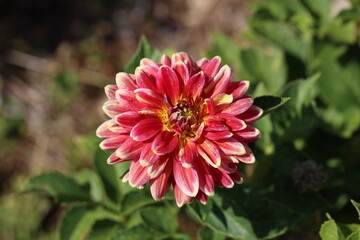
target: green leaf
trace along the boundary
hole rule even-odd
[[[330,10],[331,6],[330,5],[330,1],[326,0],[319,0],[315,1],[309,0],[303,0],[303,1],[308,8],[320,19],[320,22],[326,22],[329,20],[330,16]]]
[[[177,221],[174,215],[169,212],[166,208],[160,207],[146,207],[148,208],[143,208],[140,210],[140,214],[144,222],[148,227],[153,229],[159,232],[166,233],[173,233],[176,231],[177,227]]]
[[[198,236],[200,240],[223,240],[227,237],[226,236],[220,233],[214,231],[208,228],[201,228],[201,229],[197,231],[197,236]]]
[[[115,235],[119,228],[120,227],[119,224],[112,221],[106,220],[99,220],[101,221],[97,221],[92,227],[91,230],[88,235],[86,239],[87,240],[109,240]]]
[[[349,236],[353,235],[353,233],[355,237],[357,233],[360,229],[360,224],[338,224],[338,227],[341,232],[346,238],[347,240],[350,237],[351,240],[353,238]]]
[[[287,70],[283,52],[275,47],[268,46],[264,46],[263,49],[259,48],[253,48],[243,49],[241,52],[241,56],[242,64],[246,70],[251,76],[247,76],[250,80],[263,81],[272,94],[277,94],[283,85],[286,81]]]
[[[88,193],[73,179],[69,177],[62,175],[63,174],[52,172],[54,173],[46,173],[36,176],[32,178],[25,184],[24,189],[26,192],[30,191],[34,192],[35,191],[42,192],[46,194],[50,195],[55,198],[56,201],[60,203],[69,203],[89,201],[90,197]]]
[[[251,222],[247,218],[237,202],[233,199],[223,198],[218,197],[220,196],[215,196],[216,201],[210,206],[205,206],[198,204],[194,204],[189,205],[193,212],[196,212],[201,220],[202,223],[206,225],[213,230],[223,235],[234,238],[247,239],[249,240],[257,238],[253,230]],[[192,208],[196,206],[197,209]]]
[[[101,201],[103,196],[103,192],[104,188],[100,178],[99,177],[96,173],[90,170],[82,170],[81,172],[77,173],[75,177],[77,181],[78,182],[83,185],[84,184],[89,184],[90,188],[90,193],[92,200],[96,202],[100,202]]]
[[[360,225],[357,230],[349,235],[350,236],[347,236],[346,240],[359,240],[360,238]]]
[[[151,240],[155,239],[153,235],[146,227],[142,225],[138,225],[129,229],[123,229],[117,232],[111,239],[112,240]]]
[[[360,203],[356,202],[355,200],[351,200],[351,202],[355,208],[358,213],[359,217],[360,220]]]
[[[258,106],[259,107],[263,110],[264,110],[263,116],[275,110],[283,105],[288,101],[290,100],[290,97],[284,97],[266,96],[262,96],[254,99],[254,105]]]
[[[100,149],[98,149],[95,154],[95,156],[93,160],[93,165],[95,169],[99,175],[101,180],[104,185],[105,191],[107,195],[112,201],[117,202],[120,200],[120,189],[119,185],[121,181],[117,178],[120,176],[117,176],[116,171],[113,165],[109,165],[106,161],[110,154]]]
[[[320,229],[320,236],[322,240],[339,240],[341,239],[339,234],[337,226],[334,220],[332,219],[325,221],[322,225]]]
[[[155,203],[155,202],[148,191],[147,191],[141,190],[143,191],[136,191],[128,193],[124,198],[122,202],[122,214],[126,215],[127,214],[128,214],[149,204]]]
[[[140,41],[137,49],[136,52],[130,61],[125,68],[125,72],[130,73],[134,73],[136,68],[138,67],[141,59],[144,58],[149,58],[153,60],[159,60],[157,59],[159,56],[159,52],[152,47],[144,35],[140,39]]]

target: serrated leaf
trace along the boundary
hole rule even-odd
[[[284,97],[266,96],[262,96],[254,99],[254,105],[258,106],[259,107],[264,111],[263,115],[267,114],[275,110],[283,105],[291,99],[290,97]]]
[[[141,209],[140,212],[141,217],[146,225],[146,226],[159,232],[166,233],[173,233],[176,231],[177,227],[177,221],[174,215],[169,212],[166,208],[160,207],[147,207]]]
[[[123,229],[118,231],[111,239],[112,240],[153,240],[154,238],[153,234],[144,226],[143,225],[139,225],[128,229]]]
[[[137,209],[141,209],[140,208],[152,203],[156,203],[155,202],[148,191],[135,191],[127,194],[125,196],[122,202],[122,209],[121,211],[123,215],[124,215],[128,214]]]
[[[159,56],[159,52],[153,48],[144,35],[140,39],[138,47],[135,54],[134,55],[131,59],[130,61],[125,68],[125,72],[130,73],[134,73],[136,68],[137,66],[138,68],[141,59],[144,58],[149,58],[156,61]]]
[[[25,185],[23,190],[27,192],[32,191],[32,192],[37,191],[43,192],[54,197],[57,202],[62,203],[70,203],[79,202],[90,201],[90,196],[75,180],[71,178],[56,172],[46,173],[34,177],[29,180]]]
[[[75,177],[77,181],[81,184],[89,184],[90,188],[90,193],[92,200],[96,202],[100,202],[102,200],[103,194],[104,188],[103,190],[103,185],[100,178],[99,177],[96,173],[90,170],[82,170],[81,172],[77,173]]]

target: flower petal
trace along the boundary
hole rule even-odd
[[[118,88],[122,88],[130,90],[133,90],[137,88],[137,86],[134,80],[135,78],[135,76],[127,73],[121,72],[120,72],[116,74],[116,83]]]
[[[194,160],[197,158],[197,151],[195,143],[188,141],[179,151],[179,160],[184,167],[192,167],[193,165]]]
[[[118,89],[115,93],[116,98],[122,108],[126,110],[131,110],[136,111],[142,109],[142,106],[136,98],[136,96],[134,92],[126,89]]]
[[[199,72],[191,77],[188,81],[185,86],[184,93],[186,98],[191,99],[189,98],[195,99],[200,96],[203,90],[205,83],[205,77],[203,72]]]
[[[238,82],[231,82],[229,85],[228,91],[226,91],[232,95],[233,95],[235,101],[243,97],[247,91],[249,87],[249,81],[240,81]]]
[[[220,93],[224,93],[227,89],[231,79],[232,79],[233,75],[233,73],[229,66],[228,65],[224,65],[219,71],[214,78],[213,81],[215,84],[214,91],[212,92],[212,96],[214,96]]]
[[[215,142],[221,151],[226,155],[235,155],[240,156],[245,154],[246,152],[244,145],[234,138],[226,138],[228,139],[224,139],[216,141]]]
[[[172,157],[168,155],[162,156],[156,155],[158,156],[158,160],[155,163],[148,167],[148,173],[151,179],[157,178],[164,170],[168,163],[173,161],[173,157]]]
[[[129,182],[130,186],[134,187],[138,187],[143,185],[147,183],[150,179],[150,178],[147,172],[147,168],[140,165],[139,161],[133,161],[130,166],[129,173]]]
[[[170,162],[167,164],[166,165],[164,171],[156,178],[151,180],[150,183],[150,189],[152,197],[156,200],[159,200],[163,198],[165,194],[169,189],[170,187],[170,183],[169,179],[171,175],[172,171],[171,167],[172,167]]]
[[[240,115],[239,114],[239,118],[243,119],[246,123],[252,123],[256,120],[260,118],[263,113],[263,110],[260,108],[256,106],[251,106],[248,110]]]
[[[203,120],[205,124],[205,130],[208,131],[226,131],[230,129],[225,125],[225,120],[218,116],[214,115],[208,115],[204,117]]]
[[[252,142],[258,140],[260,137],[260,131],[257,129],[251,126],[247,126],[247,128],[241,131],[235,133],[236,139],[237,139],[242,142]]]
[[[180,83],[181,83],[180,86],[186,84],[188,81],[190,77],[189,71],[185,63],[180,61],[178,61],[173,68],[176,73],[178,74]]]
[[[204,135],[207,139],[212,140],[218,140],[226,138],[229,138],[233,136],[234,134],[232,132],[226,131],[211,132],[207,131]]]
[[[174,187],[174,194],[177,206],[180,207],[182,207],[184,204],[189,203],[192,201],[193,197],[191,197],[185,194],[178,186],[179,185],[174,184],[173,189]]]
[[[116,135],[118,136],[111,137],[104,140],[100,143],[100,148],[104,150],[115,150],[119,148],[129,137],[128,135]]]
[[[166,65],[170,67],[171,67],[171,61],[170,57],[164,54],[163,56],[162,54],[161,61],[160,60],[161,64]]]
[[[216,56],[209,61],[203,65],[201,67],[205,74],[212,77],[216,75],[218,72],[220,68],[221,62],[221,58],[218,56]]]
[[[234,182],[233,181],[229,176],[228,174],[224,172],[214,168],[211,168],[210,170],[215,184],[216,184],[223,187],[227,188],[231,188],[234,186]]]
[[[194,197],[197,195],[199,188],[199,180],[197,172],[194,168],[187,168],[183,166],[182,165],[179,161],[175,160],[173,163],[173,174],[176,184],[186,195]]]
[[[122,108],[121,104],[117,102],[119,101],[113,100],[109,100],[104,103],[102,107],[103,110],[106,114],[107,115],[112,118],[119,114],[120,113],[121,113],[127,110],[123,107]]]
[[[151,150],[151,143],[146,143],[148,144],[144,144],[141,150],[141,152],[139,162],[142,166],[150,166],[156,163],[160,157],[159,155],[154,154]]]
[[[121,145],[116,151],[116,156],[120,158],[121,159],[132,159],[130,160],[138,159],[140,155],[142,144],[143,146],[142,142],[138,142],[133,140],[129,137],[125,142],[121,144]]]
[[[252,106],[253,102],[254,101],[250,98],[244,98],[235,102],[231,105],[223,110],[222,109],[222,113],[228,113],[234,115],[238,115],[245,112],[247,110]]]
[[[108,125],[111,120],[108,120],[106,121],[99,126],[96,131],[96,135],[100,138],[106,138],[116,136],[117,134],[110,130],[109,131]]]
[[[157,134],[162,130],[163,125],[160,119],[156,118],[149,118],[140,121],[133,127],[130,133],[130,136],[133,140],[138,141],[145,141],[153,137]]]
[[[146,73],[144,71],[140,70],[140,71],[136,73],[136,82],[140,89],[141,88],[145,88],[150,89],[155,91],[157,89],[156,86],[156,82],[155,78],[151,77]]]
[[[166,131],[163,131],[157,135],[153,141],[152,146],[152,150],[155,154],[159,155],[163,155],[172,152],[178,145],[178,137],[173,135],[175,134],[174,133]]]
[[[165,104],[164,96],[150,89],[143,88],[139,88],[134,91],[136,95],[137,100],[141,102],[145,103],[150,106],[155,108],[160,109],[165,106],[166,102]]]
[[[108,157],[107,162],[109,164],[114,164],[122,162],[129,161],[128,159],[121,159],[116,156],[116,152],[113,153]]]
[[[167,94],[165,95],[169,96],[173,104],[175,104],[179,98],[180,94],[179,82],[178,78],[176,74],[171,68],[164,65],[159,68],[158,75],[156,79],[157,86],[161,92]]]
[[[215,188],[213,179],[208,169],[208,166],[202,163],[202,161],[200,161],[200,162],[197,166],[197,170],[199,178],[199,189],[207,195],[209,196],[213,196],[215,192]]]
[[[116,99],[115,94],[116,90],[118,90],[118,87],[115,85],[107,85],[106,87],[105,85],[105,90],[106,96],[107,96],[109,100],[114,100]]]
[[[245,122],[239,118],[236,117],[230,114],[226,113],[221,113],[216,115],[223,118],[226,120],[226,125],[230,127],[231,131],[240,131],[246,128],[247,126]]]
[[[129,111],[116,115],[115,120],[119,125],[125,128],[131,129],[139,122],[143,119],[144,119],[144,116],[141,114],[135,111]]]
[[[203,159],[208,163],[215,168],[219,167],[221,162],[221,158],[219,150],[216,144],[215,145],[212,141],[205,139],[202,143],[198,144],[197,147],[198,152]]]

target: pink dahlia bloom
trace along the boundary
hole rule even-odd
[[[208,196],[213,196],[215,189],[215,184],[229,189],[236,183],[242,182],[242,177],[237,168],[237,163],[253,163],[256,159],[247,144],[258,139],[260,134],[259,130],[249,125],[261,116],[262,110],[255,106],[251,97],[245,94],[249,86],[249,81],[231,82],[232,72],[228,65],[221,66],[221,57],[216,57],[210,60],[202,59],[195,62],[185,53],[176,53],[170,58],[164,54],[160,63],[145,58],[140,61],[140,66],[136,69],[135,74],[121,73],[116,74],[116,85],[109,85],[104,88],[109,100],[103,105],[103,110],[111,119],[103,123],[97,130],[97,136],[105,139],[99,146],[105,150],[117,150],[106,160],[110,164],[131,161],[130,169],[123,178],[123,182],[128,182],[132,187],[143,188],[149,181],[152,196],[156,201],[162,198],[172,185],[178,207],[190,202],[195,198],[206,204]]]

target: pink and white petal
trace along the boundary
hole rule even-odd
[[[179,82],[181,87],[180,89],[181,89],[183,85],[187,83],[190,77],[190,74],[188,68],[184,62],[179,61],[174,65],[173,70],[178,74],[179,78]]]
[[[202,192],[200,191],[196,197],[203,205],[206,205],[208,200],[208,196]]]
[[[242,81],[238,82],[232,82],[229,84],[228,93],[233,95],[235,101],[245,96],[246,93],[249,87],[249,81]]]
[[[121,159],[116,156],[116,152],[113,153],[108,157],[107,162],[109,164],[114,164],[123,162],[128,161],[130,160],[124,159],[126,160],[122,159]]]
[[[196,65],[199,67],[201,67],[208,62],[208,59],[204,58],[202,58],[196,61]]]
[[[164,96],[150,89],[144,88],[138,88],[140,89],[136,89],[134,92],[136,95],[137,100],[144,103],[150,107],[157,108],[155,109],[160,109],[165,106],[166,103],[164,99]]]
[[[108,123],[107,128],[114,133],[119,134],[127,134],[129,133],[129,129],[127,129],[119,125],[114,119],[110,119],[109,121],[108,119]]]
[[[205,124],[205,131],[226,131],[230,129],[226,126],[225,121],[224,119],[218,116],[214,115],[208,115],[204,117],[203,120]]]
[[[199,165],[198,163],[196,167],[198,173],[199,179],[199,189],[207,195],[209,196],[213,196],[215,192],[215,188],[213,179],[208,169],[208,165],[203,163],[201,162],[203,161],[199,161]]]
[[[240,131],[246,128],[247,126],[245,122],[239,118],[236,117],[230,114],[226,113],[219,113],[221,114],[217,114],[217,116],[221,117],[225,119],[226,119],[226,125],[230,127],[231,131]]]
[[[133,140],[138,141],[145,141],[150,139],[156,135],[161,131],[163,126],[162,121],[158,118],[149,118],[140,121],[133,127],[130,133],[130,136]]]
[[[180,95],[180,91],[179,80],[176,73],[171,68],[164,65],[159,68],[158,75],[156,79],[156,84],[160,91],[160,93],[163,93],[170,97],[171,100],[173,104],[175,104],[179,98]]]
[[[236,164],[230,159],[231,158],[227,156],[223,156],[222,159],[221,164],[219,168],[219,170],[220,170],[228,174],[233,173],[237,171],[238,171]]]
[[[235,171],[237,172],[234,172],[230,174],[229,175],[229,176],[235,183],[240,184],[243,182],[243,178],[240,172],[239,171]]]
[[[217,169],[211,168],[213,169],[210,169],[215,184],[226,188],[231,188],[234,186],[234,182],[233,181],[229,176],[228,174],[224,172]]]
[[[140,158],[141,148],[143,144],[142,142],[138,142],[133,140],[129,137],[116,151],[116,156],[120,158],[121,159],[128,159],[132,160]]]
[[[141,150],[141,152],[139,162],[142,166],[150,166],[154,164],[159,160],[160,156],[155,154],[151,151],[151,143],[146,143],[148,144],[144,144]]]
[[[144,66],[140,66],[135,69],[135,74],[137,75],[142,71],[147,74],[150,78],[155,79],[156,79],[158,72],[159,66],[155,65],[142,65]]]
[[[194,197],[197,195],[199,188],[199,180],[197,172],[193,167],[189,168],[182,166],[182,165],[179,161],[175,160],[173,163],[173,174],[176,185],[180,188],[182,192],[189,196]]]
[[[207,139],[212,140],[218,140],[226,138],[229,138],[233,136],[233,133],[229,131],[223,131],[213,132],[205,131],[204,135]]]
[[[164,54],[165,55],[162,55],[160,63],[164,65],[166,65],[170,67],[171,67],[171,61],[170,57]]]
[[[189,141],[194,142],[195,142],[202,137],[204,131],[205,125],[204,121],[203,123],[201,123],[195,133],[195,137],[189,139]]]
[[[150,189],[152,197],[156,200],[158,200],[162,199],[170,187],[170,178],[172,170],[172,167],[170,163],[168,164],[167,164],[165,169],[164,170],[157,178],[153,179],[150,180]]]
[[[116,135],[118,136],[111,137],[104,140],[100,143],[100,148],[104,150],[115,150],[119,148],[129,137],[128,135]]]
[[[202,109],[201,115],[211,115],[215,114],[215,104],[213,100],[209,98],[208,98],[204,100],[203,108]]]
[[[184,52],[180,52],[178,53],[174,53],[172,56],[171,61],[172,65],[171,66],[173,67],[180,61],[186,64],[191,63],[192,61],[188,54]]]
[[[212,141],[205,139],[203,142],[197,145],[197,149],[200,156],[209,164],[213,167],[216,168],[220,166],[221,162],[221,158],[219,150],[216,144],[215,145]]]
[[[136,111],[142,109],[143,107],[138,101],[134,92],[126,89],[118,89],[115,94],[117,100],[122,108],[128,111],[131,110]]]
[[[182,191],[175,183],[173,186],[174,190],[174,194],[177,206],[180,207],[187,203],[192,202],[193,198],[193,197],[187,195],[183,192]]]
[[[96,135],[100,138],[106,138],[116,136],[117,134],[110,130],[109,129],[108,127],[110,120],[108,120],[104,122],[97,128],[96,133]]]
[[[115,119],[116,123],[125,128],[131,129],[139,122],[144,119],[144,116],[141,114],[135,111],[129,111],[116,115],[114,119]]]
[[[244,145],[244,146],[246,150],[246,154],[245,154],[241,156],[236,156],[236,159],[240,162],[248,164],[251,164],[255,162],[255,157],[251,149],[245,144]]]
[[[136,82],[139,88],[147,88],[156,91],[156,82],[155,78],[148,75],[148,74],[141,70],[142,71],[137,72],[136,77]]]
[[[107,96],[109,100],[116,100],[115,93],[117,89],[118,91],[118,87],[115,85],[107,85],[106,87],[105,85],[105,90],[106,96]]]
[[[216,106],[222,106],[231,104],[233,101],[233,97],[234,96],[223,93],[220,93],[218,94],[217,94],[213,97],[211,98],[213,99]]]
[[[236,139],[240,140],[239,141],[248,143],[251,142],[258,140],[260,137],[260,131],[257,129],[249,125],[248,127],[241,131],[235,132]]]
[[[196,159],[198,155],[196,145],[195,143],[188,141],[179,151],[179,160],[183,166],[188,168],[193,166],[193,163],[195,159]]]
[[[148,58],[142,58],[140,61],[140,66],[158,66],[161,64],[159,64],[153,60],[152,60]]]
[[[179,142],[178,137],[174,135],[174,133],[166,131],[163,131],[157,135],[153,141],[152,146],[152,150],[155,154],[160,155],[164,155],[168,153],[170,153],[178,146]]]
[[[253,123],[253,122],[261,117],[263,113],[263,111],[262,109],[258,107],[253,105],[245,112],[238,116],[239,118],[244,120],[247,123]]]
[[[103,104],[102,108],[106,115],[107,115],[112,118],[121,113],[127,110],[122,106],[121,105],[118,101],[114,100],[108,100]]]
[[[203,91],[203,90],[205,83],[205,77],[203,72],[199,72],[191,77],[188,81],[185,86],[184,93],[186,98],[191,99],[189,98],[195,99],[200,96]]]
[[[229,156],[231,155],[240,156],[245,154],[246,152],[244,145],[240,142],[234,138],[226,138],[228,139],[217,140],[219,141],[214,141],[215,143],[218,147],[224,154]]]
[[[213,81],[215,84],[214,91],[212,91],[212,96],[214,96],[220,93],[224,93],[227,89],[231,79],[232,79],[233,75],[233,73],[232,71],[228,65],[224,65],[215,76]]]
[[[158,160],[153,164],[148,167],[148,173],[151,179],[157,178],[165,169],[166,166],[170,164],[169,162],[175,161],[173,157],[168,155],[162,156],[156,155],[158,156]]]
[[[137,88],[136,82],[134,80],[134,76],[132,76],[129,74],[124,72],[120,72],[116,74],[116,84],[118,88],[122,88],[130,90],[133,90]]]
[[[147,183],[150,179],[150,178],[147,172],[147,167],[144,167],[140,165],[139,161],[133,161],[130,166],[129,173],[129,182],[130,186],[134,187],[138,187],[143,185]]]
[[[125,183],[129,181],[129,172],[127,172],[122,178],[122,182]]]
[[[252,105],[253,104],[253,100],[250,98],[244,98],[235,102],[228,107],[222,110],[221,112],[224,113],[228,113],[234,115],[234,116],[237,115],[241,114],[248,110]]]
[[[201,67],[205,74],[211,77],[214,77],[218,72],[220,68],[221,64],[221,58],[218,56],[216,56],[209,61],[203,65]]]

